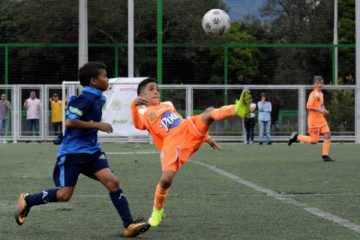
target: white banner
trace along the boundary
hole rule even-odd
[[[103,108],[102,121],[111,124],[113,128],[113,133],[109,134],[99,131],[98,134],[100,136],[147,136],[149,132],[139,130],[134,127],[132,121],[131,110],[130,106],[131,102],[137,95],[137,87],[138,83],[147,78],[141,78],[117,78],[109,79],[109,89],[103,93],[107,97],[106,103]]]

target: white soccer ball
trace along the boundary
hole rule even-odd
[[[256,110],[256,104],[255,103],[251,103],[249,107],[250,111],[253,112]]]
[[[229,30],[231,25],[230,18],[226,12],[220,9],[212,9],[207,12],[203,17],[202,22],[202,26],[204,30],[208,35],[213,36],[220,36],[226,34]]]

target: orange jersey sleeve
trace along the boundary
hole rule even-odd
[[[146,130],[147,129],[145,123],[144,125],[144,120],[142,115],[140,113],[134,101],[131,102],[132,120],[135,128],[142,130]]]

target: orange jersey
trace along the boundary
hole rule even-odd
[[[181,115],[177,112],[173,105],[170,101],[160,103],[159,105],[145,107],[142,109],[137,108],[134,102],[131,103],[132,117],[135,128],[142,130],[148,130],[152,137],[158,150],[161,151],[166,140],[171,138],[172,135],[174,137],[182,135],[179,131],[182,131],[186,124],[187,120],[183,119]],[[208,136],[204,139],[206,140]]]
[[[324,108],[324,99],[322,91],[317,89],[314,89],[310,94],[307,102],[308,116],[308,128],[316,128],[321,127],[328,124],[322,112],[311,110],[311,106],[312,107],[317,109]]]

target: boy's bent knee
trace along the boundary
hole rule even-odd
[[[70,200],[72,196],[73,192],[72,190],[60,189],[59,189],[56,194],[57,201],[60,202],[66,202]]]
[[[115,191],[119,189],[120,188],[120,184],[118,178],[114,176],[115,177],[110,178],[106,181],[106,185],[107,189],[111,192],[111,191]]]
[[[211,124],[213,120],[211,116],[211,112],[215,109],[213,107],[209,107],[208,109],[207,107],[201,115],[202,116],[202,120],[204,123],[208,125]]]
[[[172,182],[173,181],[166,180],[162,180],[164,179],[160,180],[160,183],[159,183],[162,188],[167,189],[171,186]]]

